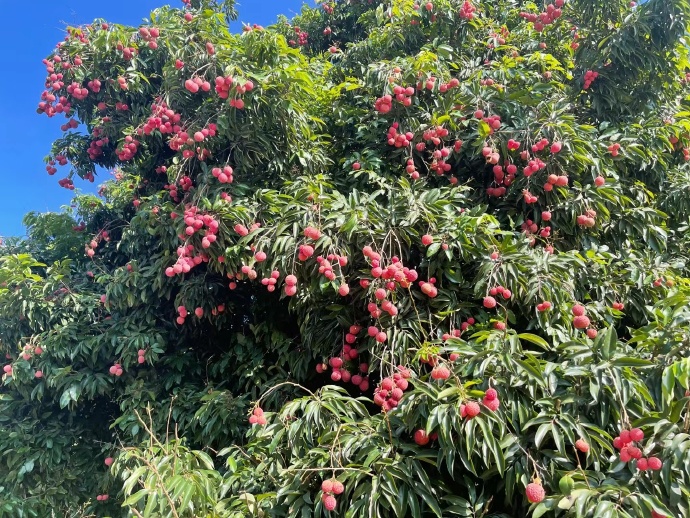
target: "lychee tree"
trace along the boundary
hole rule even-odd
[[[688,257],[690,129],[686,37],[690,4],[686,0],[521,2],[514,0],[393,0],[324,2],[266,28],[247,25],[241,35],[229,32],[228,21],[237,15],[232,1],[193,0],[178,8],[159,8],[137,28],[99,21],[72,29],[44,62],[48,77],[37,111],[51,118],[65,116],[64,136],[53,144],[46,168],[66,189],[110,172],[97,196],[79,194],[63,214],[29,214],[27,239],[5,241],[0,260],[0,345],[7,357],[0,397],[0,509],[9,516],[258,516],[677,517],[690,515],[690,275]]]

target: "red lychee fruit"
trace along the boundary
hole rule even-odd
[[[648,462],[649,469],[656,471],[661,470],[663,465],[663,463],[659,458],[655,457],[649,457],[648,460],[647,458]]]
[[[588,443],[582,439],[580,439],[575,442],[575,448],[584,453],[586,453],[589,451],[590,447]]]
[[[471,419],[477,416],[481,411],[481,409],[478,403],[474,401],[470,401],[465,405],[465,409],[466,415],[468,419]]]
[[[634,428],[630,430],[630,439],[635,442],[638,442],[643,440],[644,438],[644,434],[641,429],[637,428]]]
[[[573,320],[573,324],[576,329],[583,329],[587,328],[590,324],[590,319],[586,316],[576,316]]]
[[[344,491],[344,487],[343,483],[336,479],[333,479],[333,492],[335,495],[339,495],[343,493]]]
[[[324,507],[327,511],[333,511],[337,506],[337,502],[334,496],[332,495],[328,495],[324,494],[322,500]]]
[[[421,429],[419,429],[415,431],[414,436],[414,440],[417,445],[423,446],[429,443],[429,438],[425,430]]]
[[[541,484],[537,482],[533,482],[528,484],[526,488],[526,496],[529,502],[534,503],[539,503],[543,501],[545,497],[545,491]]]
[[[494,412],[499,408],[500,404],[500,403],[499,399],[492,399],[490,400],[485,397],[482,402],[490,411]]]
[[[488,296],[483,299],[483,306],[488,309],[491,309],[496,307],[497,303],[494,297]]]

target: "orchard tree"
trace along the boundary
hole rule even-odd
[[[65,39],[45,58],[46,81],[37,112],[66,120],[45,166],[64,188],[111,173],[96,195],[79,195],[62,214],[27,215],[28,238],[4,243],[0,260],[0,345],[7,358],[0,396],[0,508],[6,516],[287,517],[681,517],[690,515],[690,94],[686,34],[690,25],[688,0],[555,0],[551,3],[510,0],[329,0],[267,28],[248,24],[240,35],[229,32],[228,21],[237,17],[233,1],[193,0],[156,10],[138,28],[96,22],[68,29]]]

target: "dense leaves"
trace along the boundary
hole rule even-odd
[[[108,170],[113,174],[96,196],[79,194],[65,213],[27,215],[28,237],[5,242],[0,259],[0,346],[7,357],[0,396],[0,514],[11,516],[295,516],[682,517],[690,514],[690,274],[688,258],[690,127],[686,44],[690,5],[686,0],[540,2],[439,0],[417,4],[410,0],[326,2],[267,28],[248,25],[241,35],[229,33],[226,22],[236,16],[233,1],[193,0],[181,8],[159,8],[138,28],[104,22],[68,29],[66,39],[45,60],[48,80],[37,111],[50,117],[67,115],[63,137],[54,143],[45,169],[69,189]]]

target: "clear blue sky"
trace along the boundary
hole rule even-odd
[[[30,211],[56,211],[70,202],[72,193],[58,186],[57,181],[68,167],[63,167],[52,177],[46,173],[43,159],[49,152],[52,141],[61,135],[60,126],[66,120],[59,116],[50,119],[35,113],[45,78],[45,68],[41,61],[50,53],[56,43],[64,38],[64,28],[68,25],[88,24],[96,18],[103,18],[114,23],[137,25],[155,8],[167,4],[177,7],[182,5],[181,0],[106,0],[102,2],[91,0],[13,0],[2,3],[3,29],[5,46],[0,54],[0,69],[3,73],[0,85],[0,180],[2,187],[0,198],[0,236],[23,235],[25,231],[21,223],[24,214]],[[241,22],[269,25],[274,22],[279,14],[291,15],[299,11],[304,0],[238,0],[239,21],[232,26],[235,31],[241,30]],[[95,185],[75,179],[75,187],[94,192],[97,184],[106,178],[97,178]]]

